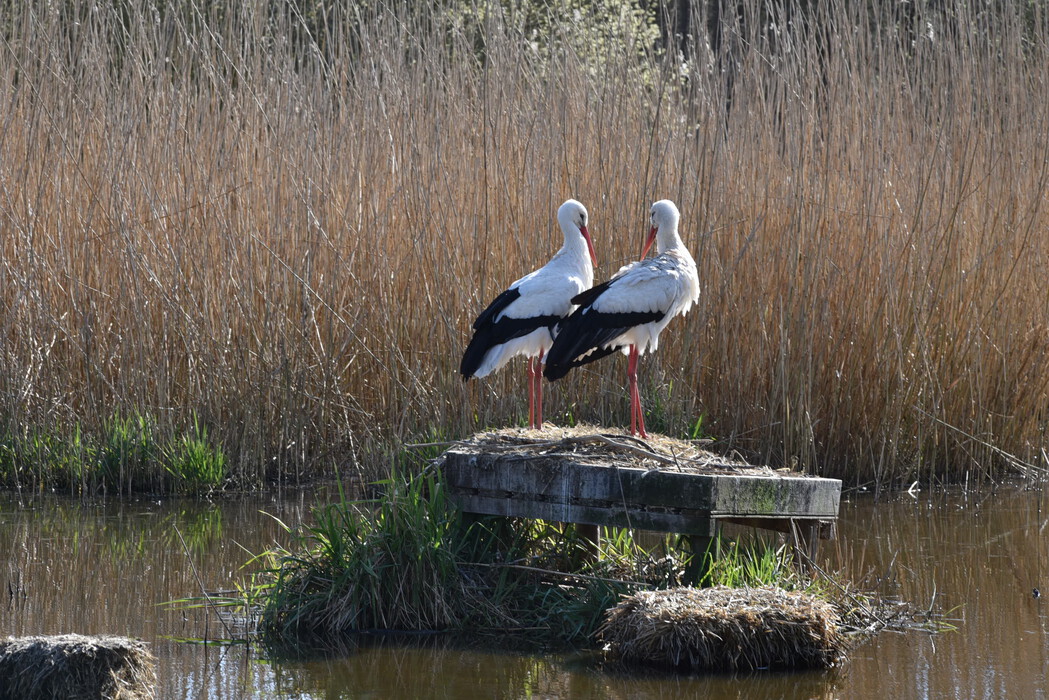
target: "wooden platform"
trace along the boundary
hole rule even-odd
[[[532,438],[521,432],[520,443],[483,442],[455,447],[444,453],[442,471],[449,494],[463,512],[531,518],[712,537],[727,522],[804,535],[807,540],[831,538],[838,511],[841,482],[704,457],[683,456],[680,450],[665,451],[626,436],[602,435],[564,435],[559,439]],[[605,453],[573,449],[584,443],[613,448]]]

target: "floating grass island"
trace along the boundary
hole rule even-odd
[[[156,680],[155,659],[144,641],[115,636],[87,636],[72,634],[56,636],[41,636],[0,639],[0,699],[39,700],[58,698],[111,698],[115,700],[146,700],[154,698],[154,687]]]
[[[383,493],[375,499],[338,502],[315,511],[315,524],[301,533],[296,552],[276,552],[271,583],[260,591],[262,637],[272,648],[335,647],[352,634],[393,631],[489,634],[548,647],[591,647],[606,644],[623,659],[667,658],[665,665],[698,668],[808,667],[833,664],[844,657],[846,637],[869,633],[886,623],[864,600],[827,575],[796,566],[797,550],[776,537],[744,539],[729,544],[719,532],[706,550],[695,551],[683,537],[604,526],[596,555],[576,524],[533,518],[480,515],[465,518],[448,486],[445,458],[439,458],[421,474],[394,477],[378,484]],[[710,455],[697,445],[659,437],[642,442],[583,428],[536,431],[496,431],[450,445],[451,450],[473,450],[477,455],[542,450],[547,458],[570,447],[575,461],[594,461],[597,452],[635,468],[653,462],[665,468],[668,453],[697,477],[705,468],[727,477],[748,474],[774,479],[780,472]],[[793,630],[824,650],[781,638],[782,646],[802,651],[796,659],[758,646],[741,656],[738,647],[717,648],[725,629],[736,629],[735,644],[742,645],[794,624],[812,627]],[[631,629],[647,629],[638,614],[661,620],[672,607],[676,626],[663,626],[661,634],[630,640]],[[674,635],[685,630],[702,637],[703,646],[692,646]],[[757,622],[757,631],[745,632],[743,621]],[[755,615],[755,604],[772,614]]]
[[[736,588],[717,586],[704,589],[688,587],[634,593],[610,610],[598,634],[611,658],[626,662],[687,670],[750,671],[765,669],[798,669],[831,667],[843,660],[849,645],[848,636],[842,633],[839,613],[832,603],[818,596],[769,586]]]

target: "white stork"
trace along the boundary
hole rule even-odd
[[[662,200],[651,206],[651,229],[640,260],[625,266],[611,279],[572,298],[571,303],[579,305],[577,309],[559,325],[554,342],[547,354],[544,375],[551,381],[561,378],[572,368],[591,362],[621,349],[628,357],[628,373],[631,407],[631,434],[647,438],[637,383],[638,355],[657,349],[659,335],[673,317],[687,312],[698,299],[700,291],[696,264],[677,232],[680,214],[674,202]],[[655,239],[658,255],[650,259],[644,259]]]
[[[541,365],[544,354],[552,346],[555,326],[575,308],[571,299],[592,286],[596,257],[587,227],[588,215],[586,208],[578,201],[570,199],[560,206],[557,217],[565,239],[564,244],[547,264],[516,281],[492,301],[473,323],[474,334],[462,358],[460,371],[465,381],[474,376],[483,377],[500,368],[516,355],[525,355],[528,359],[529,389],[529,424],[531,428],[542,427],[542,386]]]

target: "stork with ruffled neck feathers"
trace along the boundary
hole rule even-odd
[[[686,313],[698,299],[700,290],[696,264],[677,231],[681,213],[671,200],[660,200],[651,206],[651,227],[640,261],[625,266],[609,280],[575,296],[570,301],[579,307],[559,325],[554,342],[547,354],[543,375],[552,381],[561,378],[573,368],[589,363],[619,350],[628,356],[628,374],[631,416],[631,434],[647,437],[637,381],[638,356],[657,349],[660,334],[675,316]],[[645,258],[654,241],[658,254],[649,260]]]

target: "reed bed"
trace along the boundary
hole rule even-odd
[[[675,199],[704,287],[698,309],[670,327],[659,351],[641,367],[650,427],[680,436],[698,427],[753,459],[881,487],[921,480],[996,479],[1010,473],[1043,475],[1049,360],[1046,182],[1049,175],[1049,103],[1045,102],[1048,22],[1043,3],[940,7],[915,3],[741,3],[736,15],[690,17],[616,3],[311,4],[275,1],[242,6],[136,0],[58,4],[33,0],[0,9],[0,469],[37,475],[22,446],[44,436],[94,435],[113,414],[154,416],[160,439],[183,433],[198,420],[225,454],[224,478],[235,484],[287,483],[355,468],[368,478],[387,473],[396,446],[425,436],[456,437],[523,419],[523,382],[515,366],[486,381],[463,384],[455,372],[472,318],[497,291],[547,258],[560,242],[553,211],[569,195],[588,205],[601,279],[637,255],[652,200]],[[622,425],[627,411],[622,366],[611,358],[550,387],[547,412],[555,421]],[[82,476],[68,479],[69,488],[91,488]]]

